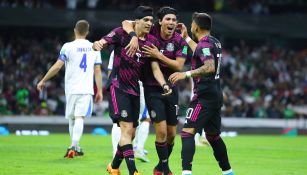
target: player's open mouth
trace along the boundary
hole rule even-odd
[[[172,31],[174,28],[175,27],[167,27],[168,30]]]

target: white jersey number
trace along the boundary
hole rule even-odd
[[[217,54],[218,59],[218,63],[216,72],[215,79],[219,79],[220,78],[219,73],[220,75],[220,66],[221,62],[222,54]]]

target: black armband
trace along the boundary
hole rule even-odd
[[[134,36],[137,37],[136,33],[133,31],[129,33],[129,36],[134,37]]]

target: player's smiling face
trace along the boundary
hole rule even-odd
[[[145,33],[149,33],[153,23],[153,17],[151,16],[147,16],[139,20],[140,29],[141,28],[144,30],[141,32]]]
[[[159,23],[161,26],[161,32],[162,32],[166,35],[172,35],[174,32],[176,28],[177,24],[177,20],[176,15],[172,14],[168,14],[163,17],[162,21],[159,21]]]

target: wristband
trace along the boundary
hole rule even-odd
[[[191,78],[192,76],[191,71],[186,71],[185,74],[186,74],[186,78]]]
[[[165,86],[170,86],[167,84],[163,84],[162,86],[163,90]]]
[[[185,38],[185,41],[188,43],[190,43],[188,42],[192,40],[189,36]]]
[[[137,37],[136,33],[133,31],[129,33],[129,36],[134,37],[134,36]]]

